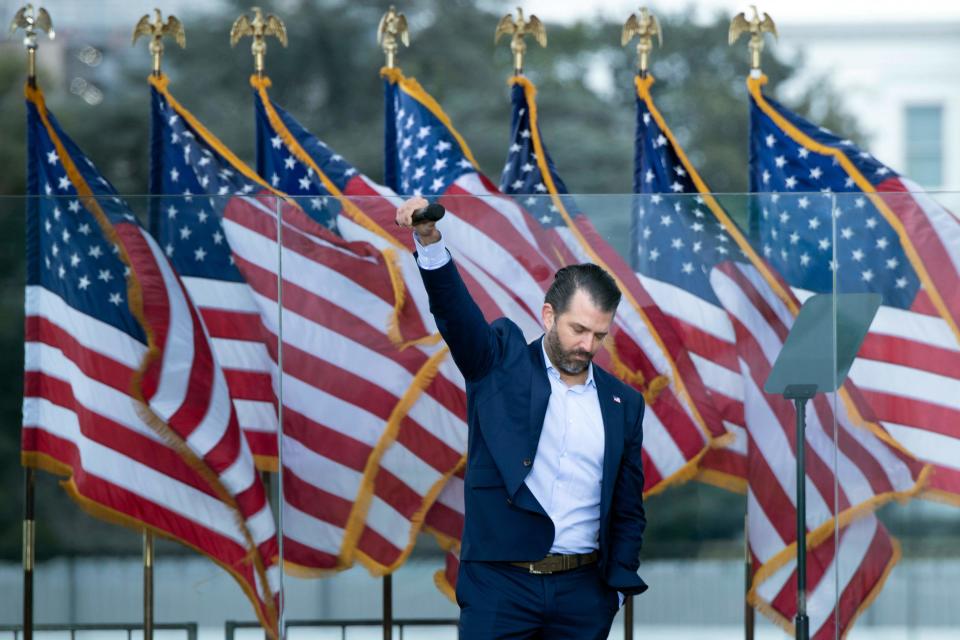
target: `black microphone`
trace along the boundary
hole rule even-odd
[[[412,225],[416,225],[428,221],[436,222],[443,218],[445,214],[445,208],[436,202],[425,207],[415,210],[412,215]]]

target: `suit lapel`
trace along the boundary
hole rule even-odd
[[[596,385],[605,434],[604,447],[603,477],[601,499],[601,520],[605,517],[611,505],[616,476],[623,450],[624,428],[624,412],[622,400],[614,394],[614,388],[605,372],[598,367],[594,366],[594,378]]]
[[[531,365],[530,378],[530,400],[526,438],[526,451],[514,451],[510,455],[534,459],[536,453],[551,392],[551,388],[546,372],[540,339],[528,344],[528,353]],[[505,476],[508,494],[512,496],[515,505],[524,509],[545,515],[546,513],[524,482],[532,467],[525,468],[524,474],[518,474],[509,479]]]
[[[509,495],[513,498],[520,499],[526,476],[532,471],[532,466],[521,466],[521,462],[526,459],[533,460],[536,453],[551,392],[551,387],[546,375],[540,339],[528,344],[529,370],[529,394],[523,393],[526,389],[525,381],[517,380],[514,386],[514,390],[529,398],[527,424],[514,426],[508,429],[501,423],[484,424],[483,428],[489,443],[496,443],[495,449],[500,455],[495,455]],[[543,511],[536,505],[536,501],[530,493],[528,504],[518,505],[533,510]],[[518,375],[526,375],[525,371]]]
[[[530,447],[531,453],[535,453],[538,445],[551,393],[551,386],[547,376],[543,353],[542,339],[536,340],[528,345],[529,353],[532,362],[530,404],[528,424],[529,424]]]

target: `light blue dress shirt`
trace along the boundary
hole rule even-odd
[[[551,552],[561,554],[582,554],[596,550],[599,545],[600,501],[604,451],[604,429],[597,391],[593,376],[593,365],[589,365],[586,381],[579,385],[569,386],[561,380],[560,374],[547,355],[541,339],[547,376],[551,386],[551,392],[532,469],[525,482],[555,525],[555,536]]]

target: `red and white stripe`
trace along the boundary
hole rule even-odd
[[[146,355],[146,346],[117,329],[70,307],[61,297],[39,286],[28,286],[26,293],[25,379],[22,451],[38,466],[73,476],[69,490],[101,515],[122,517],[144,524],[200,550],[230,571],[255,603],[264,622],[275,621],[278,568],[272,561],[277,551],[273,519],[266,505],[261,485],[258,491],[238,454],[232,464],[225,458],[218,462],[217,480],[229,491],[234,504],[229,504],[179,448],[168,443],[142,416],[138,400],[130,395],[130,384]],[[178,406],[180,415],[194,410],[196,415],[212,414],[207,405],[188,395]],[[170,325],[171,333],[181,333],[182,320]],[[261,574],[250,557],[256,557],[261,566]],[[42,458],[60,463],[49,467]],[[226,446],[212,449],[227,452]]]
[[[880,200],[897,219],[942,299],[948,315],[955,327],[960,326],[960,220],[944,208],[918,185],[904,177],[894,177],[883,181],[876,186]]]
[[[182,276],[182,280],[202,319],[210,338],[211,349],[224,374],[240,427],[260,468],[275,470],[277,449],[277,402],[272,380],[272,361],[265,345],[269,338],[247,284],[196,277]]]
[[[156,242],[137,226],[124,224],[117,227],[118,235],[130,259],[133,277],[140,283],[162,283],[162,286],[140,286],[143,306],[143,314],[159,354],[149,362],[142,379],[142,391],[150,407],[183,441],[192,452],[215,472],[225,488],[240,502],[251,504],[249,515],[272,524],[272,515],[247,442],[242,436],[232,405],[224,376],[214,357],[202,324],[185,290]]]
[[[785,563],[796,555],[795,515],[795,430],[792,404],[780,397],[766,394],[762,388],[793,321],[793,314],[753,266],[725,262],[711,272],[711,283],[733,324],[744,389],[744,407],[748,438],[747,460],[749,540],[758,575],[754,587],[762,606],[785,606],[790,594],[770,600],[771,594],[782,594],[791,571]],[[924,466],[912,457],[891,446],[863,427],[855,426],[840,398],[835,407],[822,395],[813,400],[807,415],[806,442],[807,451],[806,512],[807,533],[821,537],[823,541],[811,549],[811,557],[830,552],[821,548],[831,540],[831,524],[838,517],[845,520],[863,515],[875,506],[893,498],[906,496],[917,490]],[[884,551],[873,551],[869,542],[860,546],[872,554],[862,570],[842,571],[841,591],[846,593],[850,581],[857,583],[868,580],[870,572],[889,563]],[[809,585],[812,594],[826,588],[820,582],[834,580],[835,573],[811,571]],[[853,524],[843,529],[842,540],[855,540]],[[848,383],[847,390],[856,402],[857,390]]]
[[[558,267],[575,262],[600,262],[613,272],[627,291],[627,303],[621,306],[611,338],[612,347],[597,355],[598,364],[609,369],[616,363],[642,376],[644,386],[665,374],[672,383],[649,402],[645,422],[645,445],[643,453],[647,492],[656,490],[684,475],[714,439],[725,431],[692,365],[666,319],[653,306],[626,264],[603,241],[584,217],[575,223],[578,234],[572,228],[545,230],[511,198],[503,196],[488,179],[476,171],[460,175],[447,189],[440,201],[451,214],[444,219],[444,235],[449,248],[462,267],[481,266],[489,280],[511,295],[536,320],[545,293]],[[440,499],[427,515],[429,527],[440,533],[442,543],[451,532],[462,530],[462,515]],[[514,313],[490,315],[480,292],[466,276],[468,286],[489,318],[503,315],[518,320]],[[533,339],[542,332],[539,322],[535,322],[530,333],[521,322],[526,338]],[[455,575],[455,544],[447,563],[448,579]],[[392,215],[379,226],[392,229]],[[454,498],[445,502],[460,504],[463,497]],[[451,492],[462,491],[461,487],[453,486]]]
[[[252,556],[252,564],[262,580],[266,580],[266,571],[277,551],[273,515],[247,443],[240,430],[223,374],[213,355],[203,325],[185,290],[156,241],[137,224],[122,223],[114,226],[120,245],[130,260],[131,278],[139,290],[143,323],[156,351],[146,358],[139,389],[152,412],[171,431],[164,436],[176,438],[187,460],[205,470],[216,494],[235,509],[241,517],[250,548],[255,545],[259,553]]]
[[[732,444],[707,452],[700,465],[702,479],[730,488],[746,487],[749,467],[747,421],[744,405],[746,391],[740,369],[734,325],[725,310],[672,285],[640,275],[641,280],[656,302],[675,324],[728,428],[737,437]],[[837,615],[842,633],[849,627],[875,592],[881,588],[887,573],[899,556],[895,549],[895,542],[871,514],[841,530],[841,556],[836,559],[833,536],[811,549],[808,556],[809,612],[814,638],[832,638]],[[783,492],[775,492],[782,504],[771,504],[764,508],[753,491],[748,489],[749,536],[755,572],[788,545],[790,527],[795,527],[793,506],[785,503]],[[790,626],[796,612],[796,559],[792,556],[784,565],[756,587],[752,601],[784,626]],[[762,429],[773,420],[753,410],[754,428]],[[752,481],[761,483],[769,479],[769,470],[775,465],[767,463]],[[837,579],[841,587],[840,608],[834,609]],[[763,398],[754,384],[753,401],[763,403]],[[752,285],[757,289],[767,289],[756,275]],[[789,470],[790,460],[776,462]],[[876,332],[881,317],[871,329]],[[798,293],[804,300],[810,293]],[[768,500],[771,492],[761,492]]]
[[[935,465],[928,489],[960,497],[960,346],[946,322],[936,314],[881,306],[849,375],[871,408],[873,416],[895,440],[920,459]]]
[[[387,267],[380,254],[369,245],[351,244],[336,238],[292,208],[284,209],[283,252],[278,262],[276,210],[254,198],[237,198],[226,207],[223,226],[237,265],[246,280],[269,337],[265,349],[275,361],[282,312],[284,359],[285,560],[306,570],[347,567],[355,550],[373,569],[389,567],[408,551],[416,529],[414,514],[424,509],[424,496],[438,492],[446,476],[458,465],[465,444],[466,428],[462,420],[463,383],[452,367],[434,361],[444,355],[437,346],[398,351],[386,334],[395,306]],[[282,265],[284,289],[282,310],[277,304],[277,280]],[[398,422],[394,441],[384,430],[391,418]],[[425,389],[417,391],[417,375],[430,380]]]
[[[812,640],[825,640],[843,637],[858,617],[883,586],[887,576],[900,557],[898,545],[875,516],[869,515],[853,522],[839,531],[839,548],[833,536],[807,553],[807,610]],[[792,633],[797,604],[796,559],[793,557],[751,592],[751,599],[768,613],[782,626]],[[752,560],[755,567],[762,565],[762,560],[752,549]]]
[[[456,586],[459,566],[460,540],[463,532],[464,516],[463,471],[453,476],[438,497],[427,513],[424,525],[427,530],[435,536],[442,547],[446,550],[444,568],[435,573],[435,583],[441,591],[453,599]]]
[[[429,503],[434,500],[445,479],[461,463],[466,444],[464,383],[442,346],[415,346],[399,351],[386,334],[396,303],[382,256],[356,253],[359,246],[344,243],[294,209],[285,209],[282,265],[277,256],[275,198],[261,197],[233,200],[226,211],[224,225],[234,258],[247,282],[237,285],[193,278],[187,283],[207,322],[216,322],[215,347],[230,375],[231,390],[250,394],[234,400],[250,420],[275,416],[277,389],[284,385],[284,549],[289,568],[305,572],[350,566],[356,557],[378,574],[395,568],[410,551]],[[342,210],[337,223],[346,238],[394,252],[406,287],[400,334],[408,341],[435,331],[408,236],[399,243],[390,241],[396,204],[376,192],[374,184],[359,176],[352,180],[347,195],[369,195]],[[492,318],[510,314],[531,332],[538,324],[529,310],[521,310],[510,290],[494,284],[482,269],[466,260],[460,265],[484,312]],[[376,224],[389,233],[374,233],[353,218],[357,207],[381,220]],[[280,313],[283,319],[284,373],[281,384],[276,365]],[[283,310],[277,306],[276,282],[282,269],[284,284]],[[392,421],[395,433],[384,431]]]
[[[27,463],[71,476],[67,489],[80,501],[106,517],[145,524],[197,548],[231,571],[251,600],[265,629],[276,638],[278,613],[276,552],[277,546],[273,516],[235,416],[223,376],[213,358],[203,326],[182,285],[155,241],[136,222],[110,222],[76,165],[69,149],[51,124],[40,94],[28,94],[79,197],[84,199],[103,236],[112,240],[128,268],[129,309],[149,341],[148,345],[72,307],[66,300],[39,285],[27,286],[25,304],[25,371],[23,453]]]
[[[849,374],[873,412],[873,416],[894,439],[919,458],[935,466],[928,487],[935,497],[944,497],[953,502],[960,502],[960,337],[956,332],[960,319],[960,222],[917,185],[903,178],[891,178],[876,186],[882,201],[899,220],[945,305],[952,327],[931,300],[926,290],[922,288],[909,311],[882,306]]]
[[[774,293],[774,288],[792,296],[784,281],[766,282],[759,272],[761,258],[754,257],[754,266],[727,263],[713,271],[711,280],[721,304],[717,306],[668,284],[642,277],[644,284],[677,327],[728,429],[736,435],[733,443],[722,449],[709,451],[701,463],[701,479],[747,493],[750,550],[756,579],[749,600],[787,628],[796,614],[795,449],[792,406],[762,392],[762,385],[794,319],[789,307]],[[876,594],[900,553],[884,528],[868,513],[839,530],[840,552],[836,551],[831,531],[822,529],[840,510],[859,516],[894,492],[909,492],[917,488],[920,466],[864,429],[852,427],[846,411],[841,407],[836,431],[839,447],[834,446],[831,408],[820,400],[809,413],[807,439],[810,452],[806,485],[808,494],[816,494],[807,510],[807,532],[821,526],[821,541],[808,552],[808,611],[814,638],[842,636]],[[851,384],[846,387],[862,416],[870,418],[858,388]],[[679,147],[678,155],[696,184],[703,184]],[[725,218],[711,199],[709,205],[719,219]],[[833,480],[839,485],[834,503]],[[799,300],[792,298],[793,308],[799,308]],[[727,228],[735,236],[741,235],[737,229]]]
[[[637,273],[638,278],[657,306],[668,316],[686,349],[727,431],[733,435],[733,440],[724,447],[710,449],[700,461],[701,478],[728,488],[739,488],[745,485],[747,474],[747,438],[744,411],[744,390],[736,349],[736,338],[732,324],[725,310],[677,286]]]

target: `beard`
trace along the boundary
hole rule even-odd
[[[568,375],[577,375],[588,369],[594,354],[581,349],[564,350],[557,329],[557,323],[545,334],[545,349],[553,365],[561,372]]]

